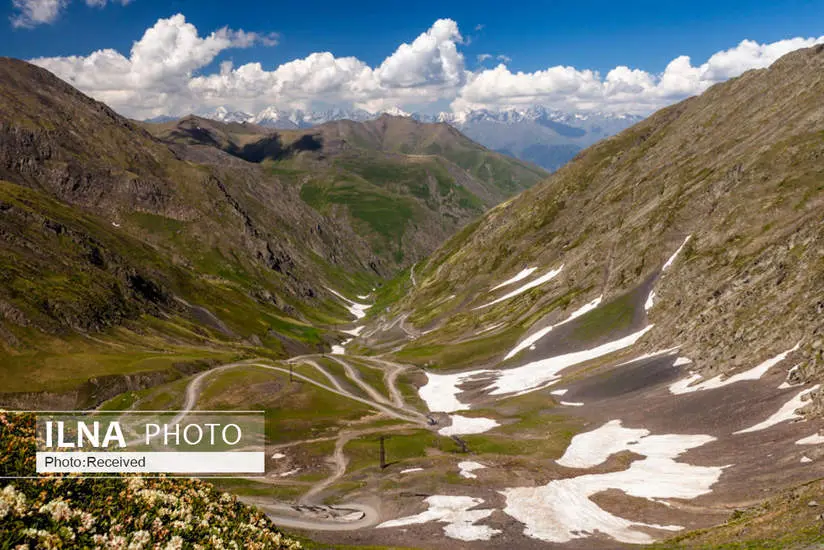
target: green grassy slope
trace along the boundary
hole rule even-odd
[[[418,123],[410,119],[386,116],[367,122],[337,121],[306,130],[270,130],[248,124],[227,124],[191,116],[175,122],[142,125],[159,138],[177,147],[220,150],[261,166],[265,172],[299,191],[300,197],[321,214],[349,225],[368,242],[371,250],[394,269],[419,261],[462,226],[485,210],[542,179],[547,174],[539,168],[485,149],[446,125]]]

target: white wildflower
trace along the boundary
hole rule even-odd
[[[61,498],[58,498],[42,506],[39,510],[40,513],[49,513],[54,521],[61,521],[70,519],[72,515],[72,511],[68,504]]]
[[[129,545],[126,550],[142,550],[150,542],[151,536],[146,530],[140,530],[133,533],[131,537]]]
[[[7,485],[0,494],[0,520],[10,514],[17,515],[22,515],[26,509],[26,499],[24,494],[16,490],[13,485]]]
[[[183,545],[183,540],[180,536],[174,535],[164,548],[167,550],[178,550],[182,549]]]

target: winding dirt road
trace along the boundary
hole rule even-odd
[[[172,423],[180,422],[194,410],[208,377],[230,369],[256,367],[291,375],[295,378],[340,396],[362,403],[389,417],[419,426],[430,428],[427,417],[407,404],[397,386],[397,377],[409,367],[380,359],[362,358],[366,363],[378,363],[384,367],[384,381],[389,393],[389,399],[364,380],[359,371],[340,356],[328,357],[342,366],[348,380],[363,390],[370,397],[366,398],[354,394],[345,388],[337,376],[315,360],[322,355],[309,355],[292,358],[287,363],[309,365],[317,370],[330,381],[328,385],[290,369],[253,360],[222,365],[196,375],[187,385],[182,410],[172,419]],[[316,500],[321,494],[345,475],[348,463],[344,450],[347,443],[355,438],[372,433],[406,429],[407,425],[359,430],[343,430],[333,437],[296,441],[272,447],[274,449],[305,443],[324,440],[336,440],[335,448],[330,460],[334,468],[331,475],[313,485],[302,496],[297,505],[270,501],[262,497],[244,498],[244,500],[263,509],[273,521],[284,527],[311,530],[356,530],[371,526],[378,522],[380,515],[372,506],[362,503],[349,503],[339,506],[326,506]]]

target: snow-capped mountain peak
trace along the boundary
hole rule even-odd
[[[383,111],[381,114],[386,114],[394,116],[407,117],[411,117],[413,113],[409,113],[403,110],[396,106],[395,106]]]
[[[212,113],[204,114],[204,118],[210,118],[218,121],[230,123],[235,122],[250,122],[254,115],[241,111],[233,111],[225,106],[219,106]]]

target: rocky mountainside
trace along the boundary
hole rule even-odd
[[[415,271],[417,285],[394,309],[419,331],[431,331],[414,343],[425,358],[427,343],[443,345],[469,337],[489,316],[508,327],[510,343],[600,296],[614,306],[606,314],[612,324],[631,319],[635,313],[620,298],[656,285],[645,312],[654,326],[638,346],[650,352],[678,346],[699,373],[728,373],[760,362],[799,343],[794,374],[798,380],[824,375],[824,239],[824,109],[820,100],[824,95],[824,50],[820,47],[791,53],[768,69],[752,71],[660,112],[614,137],[593,146],[546,181],[493,210],[451,240]],[[482,305],[491,286],[533,266],[538,270],[532,276],[563,266],[559,276],[495,307],[476,312],[471,308]],[[662,274],[662,266],[678,248],[681,252],[679,264]],[[500,341],[484,360],[499,361],[506,346]]]
[[[100,103],[90,99],[46,71],[21,61],[3,58],[0,62],[0,250],[4,267],[0,276],[0,358],[6,377],[18,380],[5,391],[50,387],[54,390],[76,387],[95,375],[116,375],[165,369],[197,357],[233,357],[252,352],[279,355],[326,346],[323,325],[349,319],[345,308],[325,287],[335,282],[342,290],[367,289],[393,269],[347,224],[322,214],[302,201],[299,190],[278,175],[212,148],[207,155],[184,149],[174,150]],[[63,372],[51,381],[50,360]],[[30,369],[31,357],[38,356],[41,371]]]
[[[378,119],[361,123],[345,120],[331,122],[306,130],[277,130],[247,123],[223,123],[197,117],[161,124],[143,124],[147,129],[182,155],[211,155],[216,148],[259,166],[265,172],[276,175],[299,193],[302,199],[322,214],[352,228],[370,244],[373,251],[391,268],[408,266],[429,254],[459,228],[488,208],[529,187],[547,175],[540,168],[485,149],[445,124],[425,124],[406,118],[384,115]],[[221,157],[214,157],[214,164],[222,164]]]

